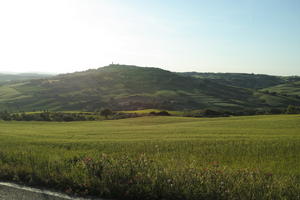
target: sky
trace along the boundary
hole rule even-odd
[[[172,71],[225,72],[235,72],[256,73],[280,75],[300,75],[300,0],[167,0],[51,0],[0,0],[0,72],[24,72],[65,73],[101,67],[113,63],[158,67]]]

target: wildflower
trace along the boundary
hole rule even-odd
[[[268,177],[272,177],[274,175],[271,173],[266,173],[265,176]]]

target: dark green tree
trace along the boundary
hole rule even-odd
[[[107,108],[102,110],[101,109],[100,115],[106,117],[104,118],[108,119],[108,117],[110,114],[111,116],[113,112],[111,112],[113,111]]]
[[[289,114],[299,114],[300,112],[300,107],[295,106],[293,105],[289,105],[287,108],[286,113]]]

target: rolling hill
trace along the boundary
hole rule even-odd
[[[175,110],[212,108],[214,109],[237,110],[255,108],[280,107],[285,107],[290,104],[300,104],[300,98],[292,96],[274,95],[255,89],[259,88],[272,86],[288,82],[281,77],[248,75],[230,74],[230,77],[238,76],[239,78],[228,78],[229,76],[222,77],[218,74],[203,77],[192,75],[188,73],[176,73],[156,68],[148,68],[126,65],[110,65],[105,67],[79,72],[55,76],[47,78],[30,80],[14,83],[10,83],[0,86],[0,109],[29,111],[46,109],[53,110],[93,110],[107,107],[117,110],[129,110],[153,108]],[[252,82],[256,82],[257,79],[261,80],[257,86],[250,87]],[[249,81],[243,81],[243,76],[248,77]],[[264,76],[269,78],[264,84]]]

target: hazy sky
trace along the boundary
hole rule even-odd
[[[300,75],[300,0],[153,0],[149,1],[141,0],[0,0],[0,71],[23,72],[31,71],[60,73],[84,70],[90,68],[97,68],[112,63],[117,63],[159,67],[173,71],[226,72],[240,72],[278,74],[287,75]]]

